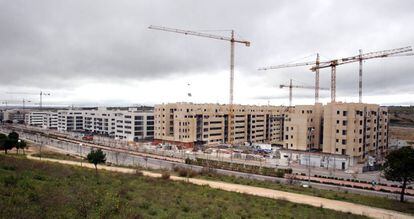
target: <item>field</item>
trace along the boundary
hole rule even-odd
[[[410,127],[414,128],[414,107],[393,106],[391,106],[387,109],[389,109],[389,114],[390,124],[391,126]]]
[[[204,186],[198,186],[181,182],[143,177],[139,174],[135,175],[119,174],[102,171],[97,175],[91,170],[51,163],[44,163],[27,159],[20,156],[16,157],[0,155],[0,217],[5,218],[362,218],[364,217],[304,205],[296,204],[281,200],[275,200],[212,189]]]
[[[409,142],[413,142],[413,143],[410,144],[414,144],[414,131],[414,127],[406,127],[394,126],[390,126],[389,128],[389,132],[390,138],[406,140]]]

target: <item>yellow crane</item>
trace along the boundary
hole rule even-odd
[[[250,47],[250,41],[235,39],[235,35],[234,30],[231,30],[231,33],[230,37],[226,36],[222,36],[210,34],[202,33],[194,31],[177,29],[159,26],[152,25],[148,27],[150,29],[163,31],[176,33],[201,37],[209,38],[218,40],[222,40],[230,42],[230,80],[229,99],[229,103],[228,132],[228,138],[227,142],[231,144],[233,143],[233,128],[234,130],[233,123],[234,112],[233,105],[234,82],[234,57],[235,43],[240,43],[245,45],[246,47]]]

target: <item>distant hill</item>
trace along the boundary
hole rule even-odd
[[[391,106],[387,109],[389,109],[390,121],[390,125],[393,126],[412,127],[414,127],[414,106]]]

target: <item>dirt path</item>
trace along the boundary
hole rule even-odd
[[[356,204],[317,197],[269,189],[244,185],[227,183],[223,182],[200,179],[171,176],[170,179],[177,181],[184,181],[198,185],[207,185],[212,188],[235,192],[248,194],[268,198],[285,200],[291,202],[310,205],[316,207],[322,207],[328,209],[344,212],[349,212],[354,214],[363,215],[374,218],[379,218],[383,219],[390,218],[397,219],[414,218],[414,216],[395,211],[378,208]],[[94,165],[89,163],[82,163],[75,161],[60,160],[47,158],[42,158],[42,161],[48,161],[90,168],[94,168]],[[124,173],[136,173],[137,170],[131,168],[104,166],[99,164],[98,169]],[[155,177],[161,177],[161,174],[147,171],[142,171],[144,176]],[[29,159],[39,160],[40,158],[28,155]]]

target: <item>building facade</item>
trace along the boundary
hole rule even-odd
[[[234,105],[231,118],[229,105],[209,104],[177,103],[156,105],[154,110],[155,120],[155,142],[170,143],[187,147],[193,147],[197,145],[213,145],[229,143],[237,144],[252,143],[267,143],[279,145],[286,149],[300,151],[322,152],[328,154],[348,156],[354,158],[349,162],[361,162],[366,160],[368,156],[375,157],[383,157],[388,149],[388,108],[373,104],[335,102],[324,105],[320,104],[289,107],[273,106],[252,106]]]
[[[46,112],[43,117],[43,122],[42,127],[46,129],[57,129],[58,127],[58,112]]]
[[[235,143],[256,142],[260,143],[270,141],[280,143],[282,138],[281,131],[281,114],[283,111],[283,107],[259,106],[252,106],[234,105],[231,112],[228,105],[211,104],[174,103],[166,104],[156,105],[154,110],[155,120],[155,135],[154,137],[157,142],[167,142],[187,147],[192,147],[195,145],[211,145],[222,144],[230,142]]]
[[[58,110],[58,131],[74,131],[87,132],[129,141],[151,140],[154,136],[154,116],[152,110],[141,110],[137,108],[119,109],[108,109],[104,107],[98,107],[100,108],[88,109],[80,109]]]
[[[284,115],[283,132],[283,148],[294,150],[309,151],[312,149],[317,150],[321,149],[322,120],[323,118],[323,108],[321,103],[313,105],[303,105],[291,107],[286,108]]]
[[[26,125],[42,127],[44,122],[44,118],[46,114],[46,112],[38,111],[32,111],[26,114],[25,115],[25,119],[24,121]]]
[[[324,106],[324,113],[323,117],[324,121],[323,126],[323,152],[333,154],[347,155],[355,158],[357,162],[365,161],[369,156],[376,157],[383,157],[388,149],[388,112],[386,107],[381,107],[375,104],[351,103],[344,103],[338,102],[336,103],[329,103]]]

